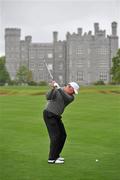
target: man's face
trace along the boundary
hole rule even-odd
[[[68,84],[68,85],[64,87],[64,91],[67,93],[71,95],[74,94],[74,90],[72,86]]]

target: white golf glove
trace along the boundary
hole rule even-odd
[[[60,88],[59,84],[55,82],[54,84],[54,88],[55,86],[58,90]]]
[[[60,88],[59,84],[54,81],[52,81],[51,85],[56,88],[59,89]]]

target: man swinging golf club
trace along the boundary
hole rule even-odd
[[[48,163],[54,164],[63,164],[64,162],[64,158],[60,156],[60,154],[63,148],[66,138],[66,133],[62,119],[61,121],[62,116],[61,116],[64,111],[65,107],[69,104],[74,100],[74,94],[78,94],[79,86],[76,82],[71,82],[66,86],[62,88],[60,88],[58,84],[54,81],[52,81],[51,85],[52,89],[46,94],[46,97],[48,101],[47,105],[44,111],[43,112],[43,116],[45,123],[46,124],[50,139],[50,149],[49,154]]]

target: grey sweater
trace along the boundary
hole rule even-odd
[[[57,115],[61,115],[64,111],[65,107],[74,100],[74,96],[72,95],[70,95],[65,92],[64,91],[64,90],[60,88],[61,89],[53,89],[49,92],[47,93],[46,97],[48,101],[47,105],[45,109],[48,111],[53,113]]]

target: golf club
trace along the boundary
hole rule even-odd
[[[44,58],[44,62],[48,72],[52,80],[53,81],[54,81],[53,78],[53,76]],[[58,88],[59,87],[60,87],[58,83],[55,82],[54,85],[54,87]]]
[[[48,72],[52,80],[53,80],[53,76],[44,58],[44,62]]]

